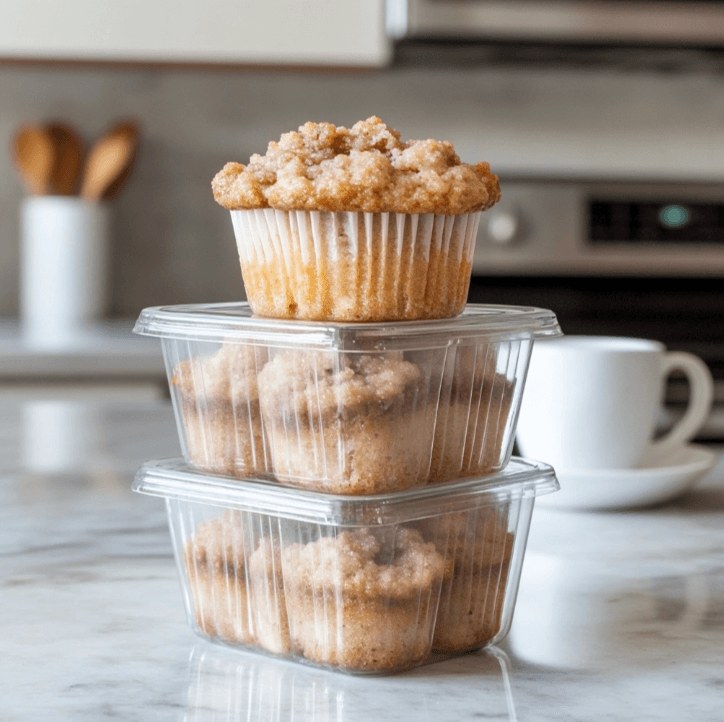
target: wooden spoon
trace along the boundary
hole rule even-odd
[[[134,166],[138,151],[139,138],[140,134],[137,130],[135,137],[135,143],[132,154],[123,170],[118,176],[115,181],[108,186],[102,197],[102,200],[110,200],[116,197],[125,185],[129,177]]]
[[[18,129],[12,143],[12,153],[13,161],[28,191],[34,195],[43,195],[49,193],[52,172],[55,160],[54,145],[46,129],[36,125],[25,125]]]
[[[80,196],[91,202],[97,202],[113,194],[114,186],[124,180],[135,157],[138,138],[138,127],[133,121],[124,121],[110,128],[96,143],[88,154],[80,192]]]
[[[51,177],[52,192],[61,195],[74,195],[79,181],[85,152],[83,142],[74,130],[69,125],[59,122],[46,124],[47,129],[55,149],[55,161]]]

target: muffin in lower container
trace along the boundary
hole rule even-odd
[[[513,545],[516,537],[507,530],[507,509],[502,506],[496,510],[480,509],[426,520],[422,526],[423,536],[434,540],[435,545],[448,561],[436,617],[433,647],[434,651],[459,653],[487,646],[497,638],[503,627],[503,611]]]
[[[504,471],[491,476],[371,496],[340,496],[285,487],[273,483],[216,478],[196,472],[179,460],[151,462],[140,469],[133,487],[138,492],[166,498],[169,523],[190,624],[198,633],[219,643],[355,674],[383,674],[426,664],[433,649],[456,654],[500,640],[509,629],[535,496],[558,489],[553,469],[543,464],[513,458]]]
[[[201,631],[205,634],[232,644],[252,644],[255,640],[249,595],[247,572],[248,559],[251,553],[249,536],[241,523],[239,512],[227,512],[221,516],[199,524],[193,537],[188,540],[183,548],[183,558],[193,602],[195,621]]]
[[[220,516],[198,523],[194,534],[185,543],[182,554],[184,568],[193,604],[194,619],[200,632],[209,637],[231,645],[255,646],[273,654],[284,654],[290,652],[290,641],[282,574],[279,535],[276,521],[265,516],[229,509]]]
[[[395,671],[420,664],[429,654],[436,607],[444,570],[444,560],[431,543],[426,543],[415,529],[396,528],[392,540],[382,540],[370,528],[360,528],[304,544],[292,544],[283,551],[291,634],[295,650],[310,661],[353,671]]]

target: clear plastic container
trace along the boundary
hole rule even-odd
[[[240,481],[199,474],[179,460],[150,462],[139,470],[133,488],[140,493],[164,497],[189,623],[198,634],[220,643],[351,673],[389,673],[418,666],[442,655],[455,655],[496,643],[506,635],[510,626],[535,496],[559,489],[551,466],[514,458],[503,472],[488,477],[389,494],[360,497],[332,495],[289,488],[262,481]]]
[[[458,318],[398,323],[351,324],[272,320],[254,316],[246,303],[149,308],[143,311],[135,327],[137,333],[161,337],[184,459],[204,472],[241,478],[264,477],[306,488],[340,494],[368,494],[392,492],[438,482],[491,473],[503,468],[509,459],[533,338],[561,334],[553,312],[527,307],[468,305]]]

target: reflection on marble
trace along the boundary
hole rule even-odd
[[[46,472],[62,472],[76,469],[81,470],[99,462],[97,457],[101,454],[102,440],[99,433],[103,427],[100,417],[100,406],[92,403],[81,403],[65,399],[42,399],[29,401],[23,405],[22,422],[22,466],[29,471]]]
[[[200,641],[193,649],[190,661],[188,708],[183,722],[280,722],[297,718],[317,722],[357,722],[361,720],[429,720],[446,719],[447,710],[452,704],[458,719],[484,718],[517,722],[509,679],[509,661],[503,652],[493,648],[458,659],[420,668],[409,673],[385,678],[354,677],[244,652],[232,651]]]
[[[724,468],[720,465],[703,484],[673,503],[643,512],[577,514],[535,509],[512,632],[499,651],[471,654],[389,677],[353,677],[214,646],[195,637],[186,623],[162,501],[130,493],[133,468],[152,457],[178,455],[175,423],[169,405],[100,404],[94,409],[93,453],[81,453],[63,472],[23,466],[23,408],[0,407],[0,719],[4,722],[35,720],[94,722],[113,719],[174,722],[405,720],[440,722],[480,719],[521,722],[636,721],[721,722],[724,705]]]
[[[724,463],[720,460],[718,467],[703,483],[674,502],[654,509],[621,513],[568,513],[539,509],[534,514],[514,620],[505,647],[511,656],[513,685],[520,710],[521,691],[515,681],[523,670],[533,670],[537,681],[554,681],[570,719],[605,719],[605,710],[617,710],[614,719],[677,720],[721,720],[724,701]],[[533,719],[548,719],[542,708]]]
[[[599,572],[589,564],[572,562],[559,556],[529,552],[526,574],[516,610],[515,625],[510,634],[510,643],[517,656],[532,663],[565,669],[657,669],[671,665],[668,653],[674,646],[682,657],[697,657],[699,662],[716,664],[716,654],[707,660],[699,655],[700,633],[716,635],[724,642],[724,568],[678,575],[627,577]]]

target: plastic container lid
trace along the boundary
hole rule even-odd
[[[248,303],[235,303],[203,304],[153,307],[143,310],[134,328],[134,333],[170,339],[225,341],[321,348],[344,349],[379,347],[383,344],[385,349],[445,346],[453,340],[512,340],[562,335],[554,312],[534,307],[468,304],[462,314],[456,318],[382,323],[338,323],[272,319],[254,316]]]
[[[401,492],[364,496],[344,496],[296,489],[258,480],[246,481],[221,477],[211,477],[194,471],[180,459],[147,462],[138,470],[132,489],[142,494],[247,511],[312,523],[345,526],[364,526],[392,524],[474,509],[483,506],[494,506],[512,499],[533,497],[557,491],[559,487],[553,468],[546,464],[514,457],[504,470],[489,476],[458,482],[424,486]]]

